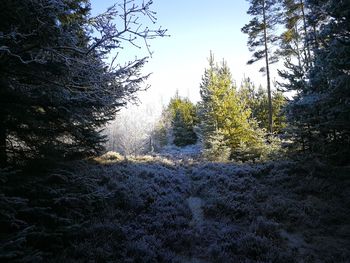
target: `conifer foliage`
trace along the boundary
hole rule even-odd
[[[300,43],[298,55],[297,64],[293,64],[290,58],[286,56],[287,69],[279,74],[287,81],[281,85],[288,90],[293,90],[297,93],[288,107],[290,126],[296,141],[300,143],[301,149],[305,152],[316,154],[320,156],[325,157],[335,163],[342,164],[347,164],[350,151],[350,124],[349,120],[350,112],[349,102],[350,93],[349,60],[350,56],[349,41],[349,1],[338,1],[326,0],[320,1],[310,0],[305,2],[301,1],[295,5],[286,5],[285,11],[288,15],[292,12],[299,14],[298,19],[294,19],[295,23],[294,28],[298,28],[298,23],[303,26],[299,31],[303,34],[295,34],[293,43]],[[296,35],[300,38],[299,42],[295,41]],[[293,50],[297,50],[295,45]]]
[[[259,71],[266,73],[267,81],[268,106],[269,132],[273,133],[273,119],[272,96],[270,74],[270,64],[275,62],[278,58],[274,51],[274,46],[279,39],[274,30],[279,20],[279,14],[278,1],[274,0],[249,0],[250,6],[247,13],[253,17],[251,21],[242,28],[242,32],[248,35],[248,45],[249,49],[253,54],[252,59],[248,61],[248,64],[252,64],[263,59],[265,60],[265,66]]]
[[[258,148],[263,145],[263,134],[259,132],[256,121],[251,116],[251,110],[248,106],[247,102],[240,95],[233,83],[230,71],[225,61],[219,65],[215,63],[213,54],[211,53],[209,59],[209,68],[205,70],[200,88],[201,100],[199,103],[199,108],[198,113],[200,121],[199,125],[205,156],[215,156],[208,159],[215,158],[221,149],[223,155],[233,159],[240,159],[244,156],[246,151],[241,152],[242,147],[246,149]],[[229,149],[230,154],[226,154],[227,151],[224,146]],[[259,153],[254,157],[260,157]]]
[[[151,0],[140,5],[125,0],[121,5],[114,5],[104,13],[92,18],[90,14],[90,5],[88,0],[28,1],[6,0],[1,3],[0,18],[0,160],[1,166],[11,163],[35,158],[56,159],[80,157],[95,154],[102,149],[103,136],[98,132],[109,120],[113,119],[115,112],[129,100],[133,98],[135,92],[140,89],[142,82],[148,77],[141,75],[140,70],[146,61],[146,58],[135,60],[123,66],[105,64],[104,59],[112,50],[121,48],[125,41],[133,42],[137,38],[148,39],[164,35],[164,30],[151,30],[137,23],[137,14],[143,14],[154,20],[154,14],[149,9]],[[112,22],[116,15],[122,19],[121,28]]]
[[[245,100],[252,113],[252,117],[257,121],[260,128],[266,130],[264,131],[269,131],[268,106],[268,98],[266,90],[261,86],[258,88],[251,82],[249,78],[245,78],[240,86],[239,93],[241,98]],[[284,111],[287,101],[282,92],[276,90],[272,92],[272,116],[274,131],[275,134],[279,134],[284,133],[287,124],[286,117]]]
[[[71,159],[95,154],[101,150],[104,138],[99,131],[127,101],[133,98],[147,76],[142,75],[140,71],[147,58],[137,59],[125,65],[119,65],[116,57],[113,61],[117,64],[108,64],[104,61],[112,50],[121,49],[126,41],[133,43],[139,38],[146,41],[151,38],[164,35],[164,30],[152,30],[139,24],[138,17],[144,14],[154,22],[154,13],[150,11],[151,0],[140,4],[132,0],[121,1],[120,5],[114,5],[104,13],[94,17],[90,15],[90,5],[88,0],[5,0],[1,2],[0,15],[0,208],[1,237],[0,242],[0,262],[78,262],[79,254],[69,259],[60,259],[75,240],[84,240],[85,235],[93,236],[86,232],[86,226],[93,216],[100,212],[108,196],[104,193],[98,182],[102,178],[96,174],[83,175],[78,173],[87,165],[82,161],[70,162]],[[56,162],[63,159],[58,168],[49,167],[47,160]],[[39,166],[27,161],[39,159],[46,161]],[[113,22],[114,18],[121,19],[118,23]]]
[[[163,111],[161,119],[158,124],[156,128],[156,139],[161,145],[172,144],[181,147],[197,143],[197,135],[195,131],[195,127],[198,121],[196,111],[196,106],[187,98],[183,98],[179,96],[178,92],[176,92],[175,96],[171,98],[171,99],[168,105]]]
[[[187,98],[181,98],[177,91],[175,95],[172,99],[171,98],[168,108],[171,118],[171,123],[173,135],[173,143],[177,146],[184,146],[197,143],[197,136],[194,130],[195,126],[197,123],[196,108],[194,104]]]

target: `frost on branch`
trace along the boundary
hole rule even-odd
[[[117,48],[123,48],[123,43],[126,41],[139,48],[142,46],[137,43],[138,38],[143,40],[151,56],[150,44],[149,46],[148,40],[161,36],[165,36],[167,30],[161,28],[155,29],[151,29],[140,22],[140,14],[146,17],[154,24],[156,23],[156,13],[150,9],[150,7],[154,1],[148,1],[138,5],[135,0],[124,0],[122,4],[116,4],[112,6],[104,13],[90,19],[91,26],[98,32],[99,36],[94,38],[89,48],[89,51],[98,48],[105,52]],[[119,17],[122,22],[120,26],[114,23],[112,19],[114,17]]]
[[[100,132],[108,121],[114,119],[115,113],[129,101],[136,99],[136,92],[145,87],[144,82],[149,76],[141,72],[143,66],[147,61],[147,56],[133,59],[122,66],[118,54],[128,48],[133,51],[131,44],[136,47],[143,47],[151,54],[148,41],[158,37],[165,36],[166,30],[147,27],[147,23],[156,23],[155,13],[150,9],[152,0],[140,4],[133,0],[124,1],[111,7],[104,13],[94,17],[90,16],[90,7],[86,0],[70,1],[59,0],[55,1],[7,1],[2,2],[0,30],[0,104],[2,111],[0,117],[0,155],[1,163],[11,162],[17,159],[49,158],[53,159],[78,157],[96,154],[101,151],[104,137]],[[107,63],[107,57],[116,54],[111,63]]]

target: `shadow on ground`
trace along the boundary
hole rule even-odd
[[[208,163],[189,160],[168,159],[161,156],[146,156],[125,159],[119,155],[109,155],[91,161],[78,163],[69,171],[55,171],[56,180],[66,180],[66,184],[79,185],[85,194],[79,196],[77,191],[72,191],[59,198],[53,198],[52,202],[66,207],[65,218],[71,220],[65,227],[71,227],[71,232],[61,232],[53,227],[53,229],[69,240],[65,244],[45,252],[33,242],[25,242],[21,244],[22,250],[37,256],[37,262],[211,262],[346,262],[350,257],[349,246],[350,226],[348,222],[350,205],[348,193],[350,183],[348,177],[325,176],[299,164],[289,161],[251,165],[227,163]],[[50,187],[57,191],[63,188],[62,183],[53,182]],[[15,262],[26,262],[15,255],[11,255]],[[25,221],[19,213],[13,213],[15,219]],[[7,245],[13,236],[6,235]],[[9,246],[2,250],[6,252],[11,250]],[[42,231],[48,232],[48,227]],[[32,225],[39,226],[33,221]]]

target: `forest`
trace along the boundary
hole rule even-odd
[[[159,26],[152,0],[118,0],[104,12],[94,13],[91,0],[2,0],[0,13],[0,262],[197,262],[350,262],[350,1],[339,0],[247,0],[249,21],[239,29],[247,38],[246,48],[251,55],[247,65],[262,65],[256,73],[264,77],[265,85],[257,85],[249,75],[238,81],[225,58],[217,58],[215,49],[202,55],[208,60],[199,84],[199,102],[174,92],[155,119],[146,109],[144,117],[133,111],[123,113],[123,109],[138,101],[139,92],[148,87],[151,74],[143,70],[152,58],[152,43],[173,37],[167,29]],[[145,50],[146,55],[122,62],[119,55],[135,50]]]

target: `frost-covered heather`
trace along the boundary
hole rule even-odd
[[[160,155],[165,157],[179,160],[184,159],[190,159],[188,158],[194,159],[198,158],[201,154],[201,145],[199,143],[192,145],[188,145],[184,147],[178,147],[174,145],[168,145],[162,148]]]
[[[343,189],[349,189],[349,180],[345,183],[308,176],[305,170],[296,168],[294,163],[282,162],[255,166],[226,164],[202,164],[193,168],[191,177],[194,183],[194,193],[205,200],[204,212],[207,219],[207,227],[214,237],[205,235],[207,245],[212,248],[208,250],[203,249],[202,253],[207,253],[207,257],[222,262],[290,262],[347,262],[350,257],[349,245],[350,229],[348,222],[350,206],[349,197]],[[224,258],[231,258],[225,261]]]
[[[346,262],[350,258],[349,245],[350,227],[348,223],[350,202],[346,189],[349,189],[349,180],[327,179],[310,175],[310,171],[304,167],[298,167],[294,162],[284,162],[253,165],[225,163],[184,162],[172,155],[170,160],[160,155],[131,157],[106,164],[90,164],[84,169],[79,168],[79,176],[99,178],[94,191],[104,198],[104,207],[100,213],[87,222],[80,236],[74,243],[57,261],[92,262]]]
[[[350,204],[349,197],[350,181],[347,177],[339,178],[333,170],[323,178],[315,167],[301,166],[291,162],[275,162],[253,165],[244,164],[191,162],[186,159],[167,158],[160,155],[151,156],[123,157],[115,153],[109,153],[92,162],[74,163],[74,170],[66,171],[60,170],[49,176],[50,187],[43,187],[43,183],[27,186],[41,188],[46,201],[23,199],[15,201],[8,198],[3,200],[2,207],[20,224],[21,215],[32,215],[34,221],[26,221],[25,234],[20,228],[13,242],[10,235],[1,251],[8,256],[27,254],[37,262],[307,262],[347,262],[350,257],[350,223]],[[47,218],[44,225],[35,221],[35,214]],[[45,251],[38,245],[50,242],[50,251]],[[63,193],[62,184],[70,186]],[[52,230],[52,219],[58,228]]]
[[[177,258],[177,254],[188,248],[191,241],[191,231],[189,224],[191,217],[190,210],[187,205],[186,199],[190,192],[190,181],[183,168],[155,157],[147,156],[127,160],[107,165],[90,165],[86,170],[81,172],[81,176],[88,176],[93,175],[101,178],[101,183],[96,190],[104,196],[108,196],[105,201],[105,209],[99,216],[92,219],[87,226],[82,239],[75,243],[73,250],[67,252],[63,257],[70,258],[73,254],[76,260],[83,262],[90,260],[94,262],[170,262]]]

